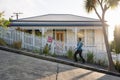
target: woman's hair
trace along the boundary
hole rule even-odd
[[[79,38],[79,41],[81,41],[81,38]]]

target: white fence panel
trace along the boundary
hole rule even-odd
[[[40,49],[42,49],[42,38],[37,37],[33,38],[35,39],[35,48]]]
[[[11,45],[16,41],[21,41],[22,43],[22,48],[28,49],[30,50],[39,49],[43,47],[41,46],[46,44],[46,43],[45,39],[41,37],[34,36],[34,35],[22,32],[14,30],[1,30],[0,34],[0,38],[3,38],[7,43],[7,44]]]
[[[55,54],[60,55],[66,55],[65,44],[63,42],[59,41],[54,41],[54,50]]]
[[[24,34],[24,48],[27,49],[32,50],[33,48],[33,37],[29,34]]]

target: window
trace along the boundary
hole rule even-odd
[[[94,44],[94,30],[86,30],[86,42],[88,46],[93,46]]]

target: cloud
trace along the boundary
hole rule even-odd
[[[25,13],[22,15],[27,16],[29,16],[34,14],[35,15],[37,11],[38,13],[38,9],[42,8],[41,7],[41,5],[45,5],[45,2],[44,4],[43,0],[18,0],[20,1],[16,0],[0,0],[0,9],[1,11],[5,11],[6,18],[7,17],[11,17],[9,16],[13,15],[14,12],[20,12]],[[39,3],[37,2],[39,1]]]
[[[79,6],[83,3],[80,3],[83,1],[79,0],[74,1],[72,0],[0,0],[0,9],[1,11],[5,11],[6,18],[7,17],[8,17],[12,16],[14,12],[21,12],[25,14],[21,14],[20,17],[24,17],[33,16],[45,14],[52,14],[56,13],[60,14],[60,13],[64,14],[65,13],[70,14],[68,13],[78,14],[76,13],[80,14],[80,10],[82,13],[81,9],[83,9]]]

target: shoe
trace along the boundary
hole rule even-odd
[[[85,64],[85,61],[82,61],[82,64]]]
[[[74,62],[79,62],[75,60],[74,60]]]

